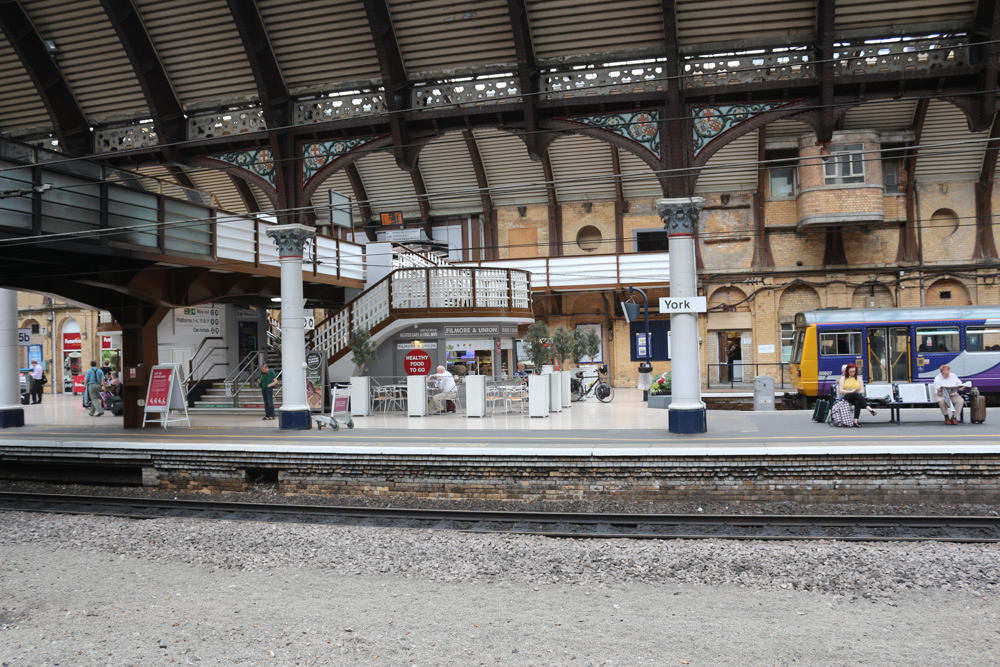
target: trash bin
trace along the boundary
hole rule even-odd
[[[771,411],[775,410],[774,388],[774,378],[764,375],[755,377],[754,382],[754,411]]]

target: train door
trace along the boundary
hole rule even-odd
[[[886,328],[868,328],[867,332],[868,340],[868,383],[884,383],[888,381],[889,373],[889,361],[886,340]]]
[[[888,330],[889,378],[890,383],[905,383],[910,382],[910,368],[909,331],[907,327],[893,327]]]

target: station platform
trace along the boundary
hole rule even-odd
[[[472,418],[457,414],[412,418],[397,413],[358,417],[352,430],[279,431],[275,422],[247,416],[201,415],[192,417],[192,426],[123,430],[117,417],[88,417],[78,398],[50,397],[39,406],[26,406],[26,427],[0,432],[0,478],[123,484],[174,491],[241,492],[263,483],[282,495],[362,496],[489,500],[756,501],[906,503],[923,502],[997,502],[1000,498],[1000,423],[945,425],[937,409],[903,410],[904,424],[889,423],[888,410],[862,417],[863,428],[840,429],[813,422],[809,411],[750,412],[709,410],[707,434],[675,435],[667,431],[667,411],[645,407],[638,390],[617,390],[613,404],[586,401],[542,419],[514,414]]]

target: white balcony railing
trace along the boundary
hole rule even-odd
[[[603,287],[613,287],[623,285],[645,286],[650,285],[665,285],[669,283],[669,253],[633,253],[635,254],[549,257],[456,263],[455,266],[521,270],[530,273],[532,291],[552,290],[569,291],[579,291]]]

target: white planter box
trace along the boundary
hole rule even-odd
[[[411,417],[421,417],[427,415],[427,380],[425,376],[407,376],[407,414]]]
[[[550,412],[562,412],[562,377],[563,373],[560,371],[554,371],[548,375],[550,391]]]
[[[529,375],[529,417],[549,417],[550,390],[550,375]]]
[[[366,376],[356,377],[350,377],[351,391],[351,412],[352,416],[365,416],[369,415],[370,409],[370,378]]]
[[[573,376],[573,371],[563,371],[562,374],[563,378],[562,383],[562,393],[561,397],[562,401],[562,407],[567,408],[571,407],[571,380]]]
[[[464,383],[466,387],[466,407],[467,417],[483,417],[486,413],[486,376],[480,375],[470,375],[465,378]]]

